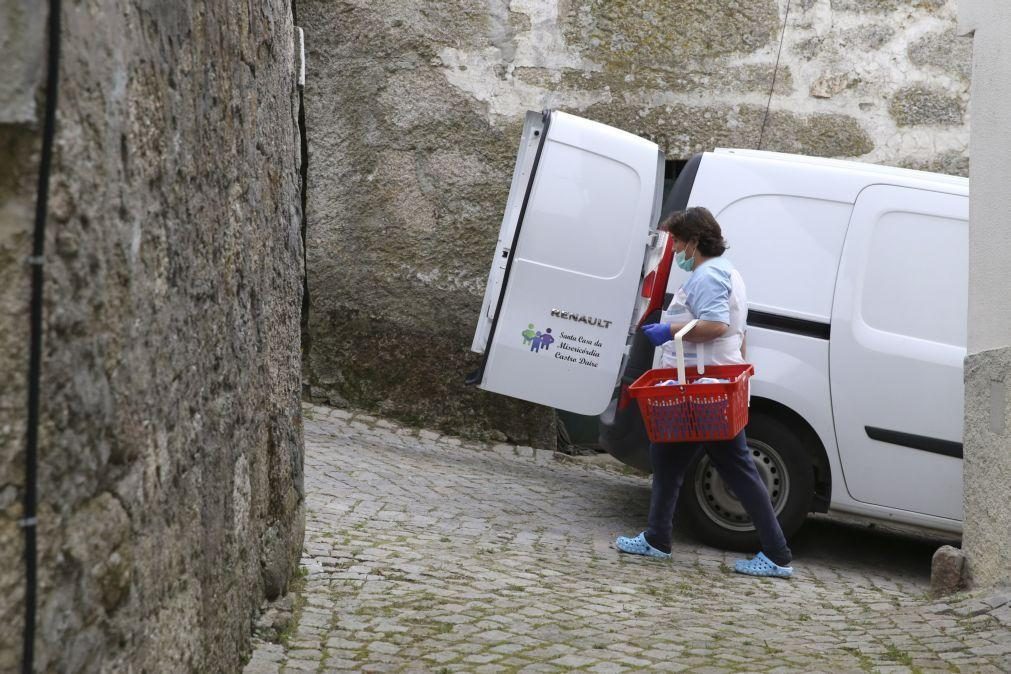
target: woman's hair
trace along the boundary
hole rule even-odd
[[[723,239],[720,226],[715,218],[709,210],[703,207],[692,207],[682,211],[674,212],[660,223],[659,229],[669,232],[682,241],[686,242],[697,241],[699,250],[705,257],[716,257],[722,255],[728,247],[727,242]]]

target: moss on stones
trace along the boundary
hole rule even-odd
[[[831,0],[831,6],[833,11],[845,11],[865,13],[868,12],[886,12],[896,10],[900,5],[900,0]]]
[[[578,80],[584,75],[590,76],[592,74],[583,70],[556,69],[525,67],[520,67],[513,71],[512,76],[518,80],[527,84],[544,88],[557,88],[564,75],[570,75]]]
[[[655,92],[690,93],[732,93],[767,92],[772,85],[774,64],[746,64],[719,68],[681,67],[669,69],[637,65],[626,71],[611,69],[596,72],[568,69],[561,73],[557,83],[551,85],[557,90],[609,90],[613,96],[628,94],[648,97]],[[776,76],[775,94],[787,95],[793,92],[793,74],[788,66],[781,66]],[[541,82],[548,82],[550,77],[542,77]]]
[[[29,277],[24,260],[31,251],[32,230],[39,131],[26,125],[0,124],[0,155],[6,159],[0,162],[0,290],[0,310],[5,318],[0,323],[0,371],[6,373],[5,386],[0,387],[0,409],[19,412],[0,415],[0,465],[8,467],[10,480],[0,479],[0,535],[0,547],[6,542],[5,529],[17,534],[15,543],[8,546],[12,559],[16,558],[21,545],[20,530],[14,525],[16,507],[7,507],[14,503],[17,491],[13,485],[19,483],[23,472],[23,440],[26,421],[22,413],[25,397],[29,333],[28,307]],[[12,596],[22,588],[20,572],[12,569],[13,573],[0,573],[0,596]],[[12,657],[8,659],[4,646],[7,640],[0,633],[0,669],[16,667]],[[0,620],[5,620],[11,627],[11,634],[17,631],[20,615],[16,617],[0,609]]]
[[[685,157],[717,147],[758,147],[765,111],[763,107],[750,105],[698,107],[679,105],[643,111],[637,114],[630,110],[614,106],[598,105],[586,111],[587,116],[606,123],[612,123],[657,142],[670,158]],[[768,118],[762,149],[822,156],[855,157],[871,151],[874,146],[871,139],[854,118],[839,114],[799,115],[784,111],[772,111]]]
[[[937,11],[945,8],[946,0],[831,0],[831,6],[834,11],[844,11],[865,13],[872,12],[890,12],[902,8],[932,11]]]
[[[809,60],[822,60],[828,58],[833,58],[853,52],[871,51],[879,49],[895,36],[895,28],[879,23],[870,23],[835,32],[810,37],[799,41],[793,45],[792,51]]]
[[[341,30],[334,32],[343,41],[352,40],[363,45],[358,54],[374,54],[380,42],[390,46],[412,42],[468,48],[485,46],[494,28],[490,22],[488,5],[467,0],[441,0],[437,3],[421,2],[404,2],[400,0],[371,0],[367,3],[357,3],[341,0],[333,3],[315,3],[338,5],[326,12],[331,16],[338,16]],[[306,8],[299,6],[300,14],[319,17],[320,9],[307,2]],[[320,28],[333,21],[329,20],[322,24],[316,23],[315,27]],[[314,24],[306,20],[300,22],[308,27]]]
[[[842,114],[817,114],[804,116],[782,111],[771,113],[767,127],[763,149],[826,157],[858,157],[874,150],[874,144],[871,138],[855,118]]]
[[[969,163],[968,148],[962,151],[952,150],[941,153],[929,159],[908,158],[897,161],[897,165],[903,167],[912,169],[965,177],[969,177]]]
[[[567,30],[572,42],[588,45],[583,55],[596,62],[624,68],[633,63],[656,65],[671,64],[691,59],[711,58],[754,51],[770,43],[778,33],[780,21],[777,3],[773,0],[738,0],[732,3],[714,3],[707,0],[578,0],[572,3],[567,20]]]
[[[924,126],[940,126],[945,127],[962,125],[964,116],[964,104],[961,99],[950,95],[944,90],[932,89],[922,85],[916,85],[898,90],[893,96],[889,104],[889,113],[899,127]]]
[[[958,36],[954,30],[928,33],[908,46],[907,52],[910,60],[913,64],[923,67],[936,68],[958,79],[968,82],[971,76],[972,62],[972,42],[970,38]]]

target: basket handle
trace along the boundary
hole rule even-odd
[[[676,355],[679,381],[681,385],[687,384],[683,351],[683,337],[698,323],[698,319],[693,319],[675,334]],[[705,370],[704,361],[704,347],[702,342],[696,343],[697,359],[697,366],[699,374],[704,374]]]

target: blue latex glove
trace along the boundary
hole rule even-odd
[[[643,326],[642,331],[652,344],[657,347],[673,339],[671,327],[671,323],[655,323]]]

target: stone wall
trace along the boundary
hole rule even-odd
[[[792,0],[778,70],[776,64],[787,0],[511,0],[424,2],[417,0],[304,0],[309,65],[306,102],[310,154],[307,217],[309,316],[308,374],[315,399],[354,404],[464,432],[496,429],[518,442],[546,445],[552,441],[551,412],[462,387],[461,380],[478,362],[468,350],[505,201],[524,111],[553,107],[615,125],[658,141],[671,160],[719,146],[752,147],[860,160],[966,173],[969,42],[954,35],[954,0]]]
[[[64,4],[60,94],[47,238],[39,493],[40,596],[36,650],[36,671],[235,671],[249,648],[253,617],[263,597],[282,593],[300,555],[303,519],[299,328],[302,267],[300,183],[292,8],[286,0],[185,3],[103,0]],[[25,381],[28,359],[29,254],[39,146],[46,2],[0,0],[0,325],[0,636],[0,671],[14,671],[20,658],[24,587],[20,518],[24,476]]]

